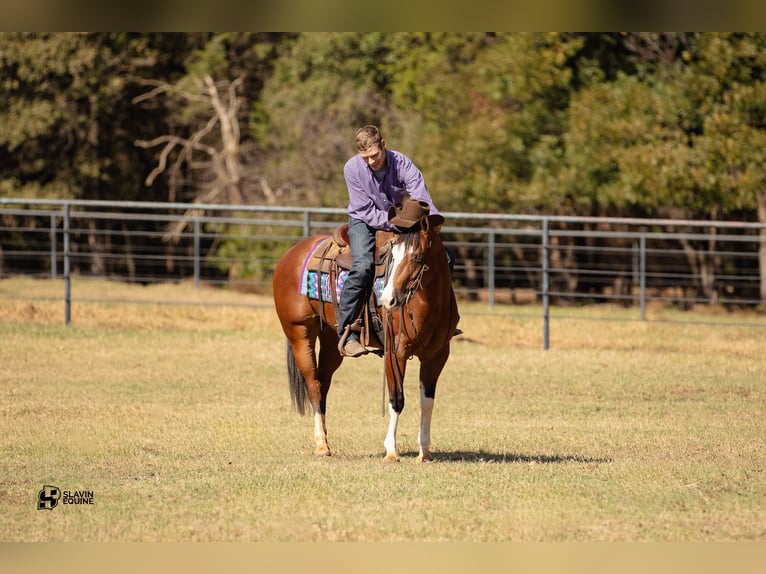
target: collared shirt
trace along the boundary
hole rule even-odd
[[[344,175],[348,189],[349,197],[348,216],[364,221],[374,229],[391,230],[394,228],[388,223],[388,211],[391,206],[401,204],[405,191],[414,199],[429,203],[431,215],[440,213],[434,205],[426,186],[421,172],[407,156],[394,150],[386,150],[386,172],[382,182],[376,181],[372,170],[359,154],[349,158],[344,167]]]

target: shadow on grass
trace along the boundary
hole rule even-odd
[[[484,451],[433,451],[435,462],[487,463],[495,463],[508,464],[517,463],[540,464],[565,464],[569,463],[592,464],[601,464],[613,462],[611,458],[595,458],[578,455],[555,455],[504,453],[495,453]],[[416,457],[418,452],[412,452],[401,455]]]

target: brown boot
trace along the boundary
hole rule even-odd
[[[364,347],[356,337],[349,337],[346,342],[343,348],[343,355],[347,357],[357,357],[368,353],[367,349]]]

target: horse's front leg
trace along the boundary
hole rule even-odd
[[[449,355],[449,343],[437,356],[430,360],[421,362],[420,375],[420,402],[421,412],[419,436],[419,449],[418,462],[433,462],[433,457],[430,450],[431,442],[431,422],[435,400],[436,384]]]
[[[393,406],[389,402],[389,421],[388,430],[384,441],[384,445],[386,452],[384,459],[384,462],[395,462],[399,461],[399,456],[397,448],[396,436],[400,412],[396,412]]]
[[[407,358],[401,358],[395,353],[386,354],[386,374],[389,397],[389,423],[387,433],[384,442],[384,446],[386,450],[386,454],[384,458],[384,462],[395,462],[399,460],[396,435],[400,415],[404,407],[404,400],[403,385]]]

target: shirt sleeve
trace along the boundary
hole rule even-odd
[[[426,186],[424,178],[421,172],[409,157],[396,151],[397,170],[409,195],[414,199],[428,203],[430,208],[430,214],[440,214],[434,203]]]

